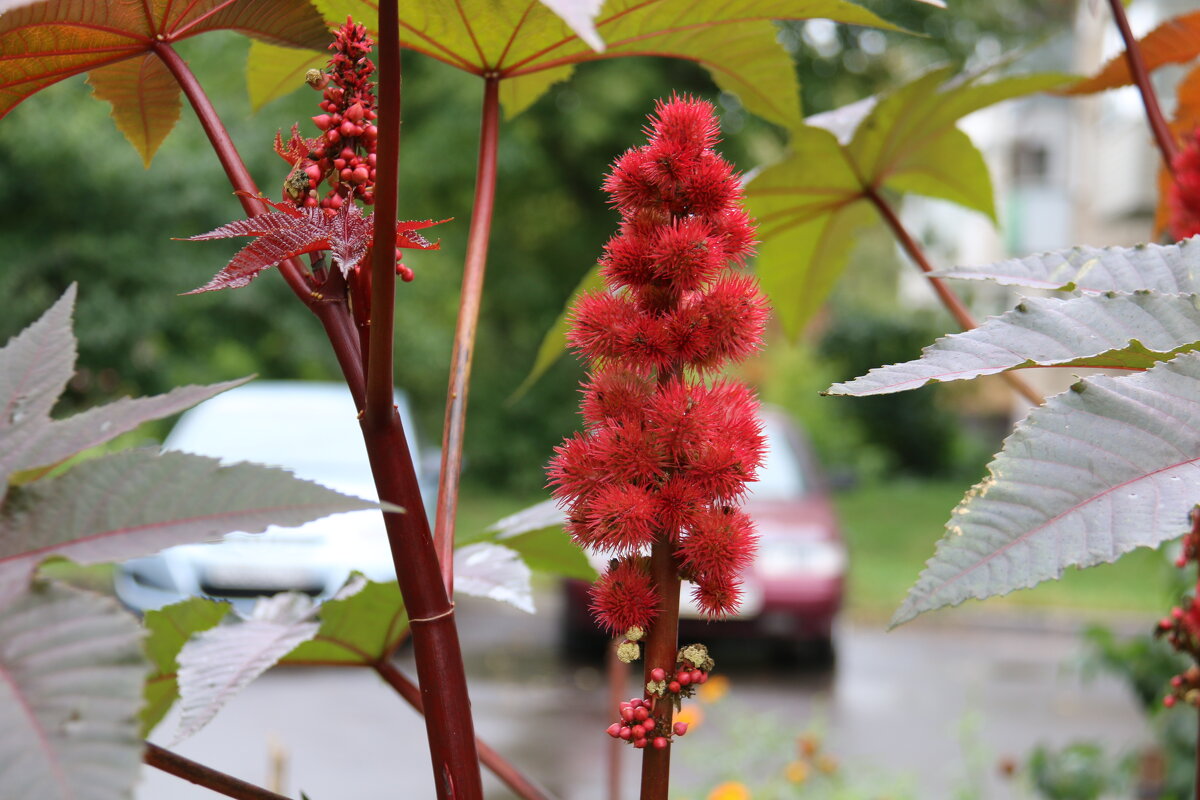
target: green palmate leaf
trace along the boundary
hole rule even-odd
[[[728,2],[700,4],[687,0],[607,0],[593,22],[606,47],[598,53],[546,5],[528,0],[434,0],[401,8],[401,41],[404,46],[478,75],[492,75],[514,84],[505,90],[506,113],[514,116],[538,98],[554,80],[567,78],[574,65],[599,59],[641,55],[681,58],[703,65],[722,89],[738,95],[747,110],[779,124],[790,126],[799,124],[798,86],[790,57],[777,40],[773,19],[824,18],[847,23],[894,29],[891,25],[868,11],[845,0],[732,0]],[[317,4],[328,21],[340,24],[348,15],[365,22],[375,19],[374,4],[365,0],[318,0]],[[251,51],[253,71],[263,51]],[[541,73],[554,70],[553,80]],[[253,91],[263,97],[262,86]]]
[[[542,4],[554,11],[588,46],[597,51],[602,51],[606,48],[595,27],[595,21],[605,0],[540,0]]]
[[[256,40],[251,43],[247,64],[247,82],[251,106],[256,112],[273,100],[283,96],[304,85],[306,73],[311,69],[324,69],[329,59],[329,52],[278,46]]]
[[[1070,366],[1143,370],[1185,351],[1200,350],[1200,299],[1195,295],[1165,295],[1142,291],[1134,294],[1109,293],[1099,296],[1023,299],[1016,309],[988,320],[973,330],[944,337],[923,350],[919,360],[873,369],[865,376],[831,386],[827,394],[863,396],[904,391],[931,383],[967,379],[1030,366]]]
[[[124,452],[82,462],[59,477],[12,489],[0,512],[0,602],[19,592],[38,563],[51,555],[61,555],[83,564],[131,558],[178,544],[212,539],[231,531],[259,532],[272,524],[293,526],[333,513],[378,507],[375,503],[342,494],[296,477],[284,470],[246,463],[224,466],[214,459],[184,453],[143,451]]]
[[[956,124],[962,117],[995,103],[1061,85],[1065,77],[1041,74],[1001,78],[984,84],[979,76],[947,83],[951,70],[937,69],[873,101],[859,103],[829,115],[822,115],[793,130],[793,154],[759,174],[747,185],[747,204],[760,223],[761,246],[757,269],[786,329],[794,336],[822,304],[844,268],[855,230],[877,219],[868,198],[883,189],[946,199],[994,218],[993,189],[983,157]]]
[[[177,657],[181,649],[194,634],[213,628],[222,621],[232,608],[229,604],[202,598],[193,598],[158,609],[147,611],[144,618],[144,624],[148,634],[144,644],[145,650],[154,668],[145,683],[145,703],[140,711],[141,736],[145,737],[162,719],[178,697]]]
[[[369,665],[389,657],[408,635],[408,621],[403,600],[396,582],[381,583],[369,582],[356,575],[338,596],[322,604],[318,611],[320,625],[316,634],[283,657],[279,663],[318,665]]]
[[[1077,247],[1067,250],[1048,252],[978,267],[961,267],[935,272],[940,277],[989,280],[1005,285],[1017,285],[1035,288],[1096,293],[1110,291],[1127,292],[1147,290],[1169,293],[1200,293],[1200,241],[1189,239],[1173,245],[1144,244],[1133,247]]]
[[[1139,546],[1155,546],[1181,535],[1186,530],[1188,513],[1200,495],[1200,370],[1200,354],[1186,353],[1143,373],[1117,379],[1103,376],[1087,378],[1035,410],[1019,425],[989,467],[989,476],[971,491],[957,507],[937,550],[892,621],[897,625],[931,609],[1009,592],[1060,576],[1068,566],[1084,567],[1112,561]]]
[[[554,576],[594,581],[599,575],[589,562],[583,550],[573,542],[560,524],[531,531],[504,540],[504,545],[515,550],[532,570]]]
[[[178,121],[182,105],[178,84],[160,59],[151,53],[92,70],[88,79],[97,98],[109,102],[113,108],[112,115],[119,129],[142,156],[144,164],[148,168],[155,152]]]
[[[555,500],[546,500],[502,519],[490,526],[485,534],[518,552],[531,569],[557,576],[594,580],[598,576],[583,551],[564,530],[565,515]]]
[[[520,399],[554,364],[566,349],[566,334],[569,327],[570,310],[581,295],[601,289],[603,282],[598,265],[589,270],[577,286],[554,323],[544,336],[537,352],[534,363],[529,373],[508,400],[510,404]]]
[[[5,800],[128,800],[138,778],[142,748],[136,717],[147,667],[141,650],[141,631],[132,616],[111,599],[50,583],[39,583],[0,604],[0,786]]]
[[[51,466],[87,449],[105,443],[147,421],[176,414],[245,380],[203,387],[181,387],[165,395],[136,399],[123,399],[62,420],[52,420],[49,415],[74,371],[76,341],[70,327],[75,290],[73,285],[42,317],[0,349],[0,401],[7,410],[0,418],[0,500],[4,497],[9,479],[16,472]]]
[[[329,41],[328,29],[312,6],[302,0],[244,0],[240,2],[205,0],[189,3],[174,3],[170,0],[100,3],[83,0],[47,0],[13,9],[0,16],[0,51],[4,58],[0,76],[0,118],[31,94],[69,76],[95,70],[92,80],[97,96],[112,102],[118,125],[148,162],[178,116],[179,90],[160,67],[147,61],[155,47],[174,43],[208,31],[230,29],[283,46],[317,48]],[[113,67],[129,59],[134,64]]]
[[[317,633],[320,624],[313,620],[314,608],[312,599],[301,593],[288,592],[258,599],[249,619],[211,628],[190,639],[178,653],[178,681],[181,715],[175,742],[191,736],[209,722],[223,706],[244,688],[302,642],[309,640]]]

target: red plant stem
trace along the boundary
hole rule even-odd
[[[452,602],[440,577],[438,559],[406,438],[393,400],[392,355],[395,273],[394,245],[397,204],[400,109],[400,58],[398,9],[396,0],[379,3],[378,35],[379,97],[375,208],[375,245],[371,263],[371,301],[366,376],[366,401],[360,421],[380,500],[405,507],[405,513],[384,512],[383,516],[400,588],[409,615],[437,796],[441,800],[482,800],[482,787],[468,692]]]
[[[483,741],[477,738],[476,743],[482,763],[498,778],[516,794],[525,800],[550,800],[551,796],[535,784],[519,770]],[[420,691],[394,664],[384,657],[373,665],[380,677],[386,682],[419,713],[424,713]]]
[[[626,699],[625,694],[628,686],[629,666],[617,656],[617,642],[613,641],[608,648],[606,656],[606,668],[609,686],[609,708],[618,708],[621,702]],[[621,768],[622,756],[626,743],[617,738],[606,744],[608,751],[607,775],[609,800],[621,800]]]
[[[476,186],[466,254],[459,310],[452,355],[443,434],[441,467],[435,526],[435,543],[441,565],[442,577],[448,592],[453,590],[453,560],[454,538],[471,367],[484,282],[496,186],[499,118],[499,77],[489,75],[485,81]]]
[[[923,271],[939,298],[964,331],[977,327],[977,323],[960,298],[949,289],[943,280],[930,274],[935,270],[926,257],[923,250],[906,229],[896,213],[875,187],[865,187],[864,196],[874,205],[885,221],[902,247],[918,267]],[[1008,384],[1035,406],[1042,404],[1043,397],[1024,380],[1011,372],[1004,372],[999,374]]]
[[[284,796],[239,779],[177,754],[147,741],[143,756],[144,763],[182,779],[201,786],[228,797],[243,800],[290,800]]]
[[[650,671],[659,666],[670,675],[675,672],[678,644],[680,579],[674,553],[674,546],[669,540],[661,539],[652,544],[650,560],[650,573],[658,592],[659,613],[650,626],[643,656],[644,666],[643,683],[651,682]],[[662,749],[648,746],[643,749],[642,775],[640,800],[667,800],[669,791],[671,744]],[[654,706],[654,717],[668,729],[672,726],[673,710],[672,702],[660,699]]]
[[[1140,92],[1148,121],[1161,154],[1166,169],[1174,174],[1174,163],[1177,152],[1177,144],[1161,110],[1139,45],[1131,30],[1122,0],[1108,0],[1122,38],[1126,46],[1125,55],[1131,75]]]

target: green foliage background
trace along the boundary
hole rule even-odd
[[[65,400],[72,406],[90,405],[121,394],[158,392],[183,383],[209,382],[252,373],[275,378],[333,379],[337,368],[319,327],[275,275],[266,274],[246,289],[183,298],[178,294],[206,282],[241,244],[175,242],[242,215],[189,108],[148,172],[79,78],[54,86],[22,104],[0,124],[0,196],[4,196],[4,268],[0,270],[0,295],[9,299],[0,318],[0,340],[20,331],[73,280],[81,283],[77,320],[83,369]],[[504,402],[528,372],[541,337],[616,225],[598,185],[612,158],[634,143],[654,99],[675,90],[708,96],[722,112],[726,155],[743,171],[770,162],[784,151],[782,132],[743,113],[735,97],[717,95],[700,67],[666,59],[621,59],[581,66],[572,82],[556,86],[529,111],[502,125],[497,211],[472,385],[466,480],[529,492],[544,484],[542,467],[554,444],[576,426],[578,366],[567,357],[515,404]],[[405,218],[455,217],[439,229],[441,252],[405,254],[418,279],[399,288],[397,383],[411,393],[425,442],[438,441],[473,187],[482,82],[471,76],[419,56],[406,55],[400,215]],[[1069,3],[953,3],[949,14],[910,0],[881,0],[863,5],[929,38],[838,28],[835,44],[814,39],[806,25],[781,25],[781,41],[795,53],[808,113],[863,97],[935,60],[972,60],[1020,43],[1035,26],[1065,18]],[[269,148],[274,131],[300,121],[308,134],[317,96],[303,89],[251,116],[238,64],[245,58],[246,40],[230,34],[212,34],[187,42],[183,51],[212,96],[261,188],[273,197],[287,169]],[[826,363],[819,349],[763,377],[807,393],[820,387],[790,372]],[[844,437],[823,432],[819,447],[834,457],[873,435],[850,423]],[[841,415],[804,399],[786,403],[813,424]],[[874,272],[895,270],[893,253]],[[888,293],[891,282],[885,279],[871,291]]]

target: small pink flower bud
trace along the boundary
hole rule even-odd
[[[688,729],[688,722],[675,722],[673,726],[673,731],[676,736],[681,736],[685,735]]]
[[[660,750],[666,748],[668,744],[668,740],[664,737],[660,737],[653,738],[653,747]]]

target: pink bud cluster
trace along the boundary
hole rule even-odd
[[[742,187],[730,164],[713,150],[719,132],[711,104],[692,99],[675,97],[658,105],[647,129],[649,142],[620,156],[604,184],[621,216],[620,232],[607,243],[601,264],[606,290],[581,297],[572,311],[568,342],[589,364],[581,405],[586,429],[558,447],[548,470],[554,495],[568,512],[568,530],[579,544],[616,556],[593,588],[593,614],[614,633],[650,624],[658,612],[656,589],[643,554],[655,541],[672,543],[680,576],[696,583],[695,600],[704,613],[717,617],[736,609],[740,593],[739,573],[752,561],[755,545],[752,521],[735,506],[756,474],[764,449],[755,396],[744,385],[716,377],[725,366],[758,350],[769,309],[753,278],[739,269],[752,251],[755,227],[741,205]]]
[[[1157,624],[1155,635],[1164,639],[1177,651],[1190,655],[1194,661],[1200,662],[1200,605],[1195,596],[1185,596],[1179,605],[1172,607],[1168,616],[1163,617]],[[1191,706],[1200,708],[1200,668],[1194,665],[1182,673],[1171,678],[1169,692],[1164,696],[1163,703],[1168,709],[1181,700]],[[1192,564],[1200,564],[1200,504],[1190,511],[1191,530],[1183,537],[1181,553],[1176,560],[1176,566],[1184,568]],[[1200,582],[1196,590],[1200,594]]]
[[[675,736],[684,736],[688,728],[687,722],[677,722],[669,726],[653,716],[655,701],[636,697],[620,703],[619,710],[620,719],[608,727],[606,731],[611,737],[625,741],[640,749],[651,746],[657,749],[665,749]]]

